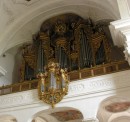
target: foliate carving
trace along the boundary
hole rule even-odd
[[[59,19],[55,25],[55,32],[60,35],[64,35],[65,34],[67,30],[67,26],[66,25],[63,21],[60,20]]]
[[[90,84],[90,88],[91,87],[95,88],[93,87],[97,88],[96,87],[98,88],[100,87],[104,87],[111,86],[112,85],[112,81],[111,80],[113,79],[107,79],[107,82],[106,80],[94,81],[93,80]]]
[[[94,47],[94,52],[96,53],[98,49],[99,48],[101,43],[104,38],[104,35],[103,35],[99,33],[95,33],[92,38],[92,44]]]
[[[57,39],[56,40],[56,46],[59,47],[63,47],[65,51],[67,47],[67,42],[66,38],[62,37]]]
[[[14,94],[3,96],[0,97],[0,108],[2,108],[6,107],[6,108],[10,106],[10,107],[13,106],[18,106],[22,104],[30,104],[32,102],[38,101],[38,98],[37,93],[34,89],[33,91],[31,90],[32,91],[28,91],[22,92],[20,94],[20,92],[16,94]]]
[[[41,27],[39,32],[34,36],[33,41],[32,47],[30,50],[28,45],[24,50],[25,50],[23,56],[25,60],[25,72],[28,70],[28,71],[27,76],[29,73],[30,77],[26,76],[25,80],[31,79],[35,79],[36,77],[36,73],[39,72],[44,72],[44,68],[48,63],[49,61],[53,61],[59,63],[60,67],[63,68],[67,68],[69,72],[76,70],[82,70],[90,68],[94,68],[98,65],[102,66],[101,67],[106,67],[102,65],[105,64],[112,62],[110,54],[111,52],[111,46],[108,42],[107,35],[106,37],[105,32],[103,29],[103,25],[98,24],[100,25],[94,23],[90,18],[86,20],[76,15],[72,14],[64,14],[66,15],[62,15],[54,17],[44,22]],[[99,71],[100,70],[95,70],[95,74],[100,72],[105,73],[107,72],[106,69],[102,71],[103,68]],[[29,65],[29,70],[27,69]],[[113,70],[112,68],[109,70]]]
[[[24,58],[26,63],[33,69],[37,68],[36,67],[36,56],[35,52],[36,54],[34,47],[32,45],[28,45],[24,48],[23,49],[23,58]]]
[[[75,92],[78,91],[76,92],[81,91],[85,89],[85,85],[83,84],[79,84],[71,86],[69,88],[70,93],[71,92]]]
[[[10,104],[22,102],[23,98],[23,96],[15,96],[13,97],[7,97],[9,98],[6,97],[2,99],[1,97],[0,101],[0,105],[10,105]]]

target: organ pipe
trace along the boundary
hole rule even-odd
[[[26,74],[24,79],[27,79],[26,75],[31,75],[36,73],[34,72],[44,72],[44,68],[46,64],[50,61],[58,62],[61,68],[66,68],[70,71],[86,68],[89,68],[95,65],[99,65],[103,63],[108,62],[110,50],[108,45],[109,45],[108,41],[104,33],[98,31],[97,26],[94,26],[90,20],[86,20],[86,21],[82,18],[72,14],[67,14],[69,15],[62,15],[51,19],[43,23],[41,29],[37,35],[36,35],[34,40],[35,40],[33,44],[36,48],[32,48],[31,51],[26,51],[29,49],[25,49],[23,56],[25,60],[25,65],[29,64],[29,67],[31,67],[31,73],[28,72],[30,71],[27,66],[26,66],[25,70]],[[69,18],[74,18],[72,19]]]

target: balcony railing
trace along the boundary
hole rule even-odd
[[[79,80],[79,79],[83,79],[96,76],[103,75],[107,74],[121,71],[130,69],[130,68],[127,62],[125,61],[120,61],[116,62],[111,62],[113,63],[99,65],[91,68],[81,69],[74,71],[73,71],[69,73],[70,79],[70,81]],[[3,95],[13,93],[29,90],[34,89],[36,89],[38,84],[38,80],[36,79],[37,80],[33,80],[21,82],[9,85],[3,86],[0,87],[0,95]]]

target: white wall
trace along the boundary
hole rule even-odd
[[[119,96],[123,96],[127,98],[130,98],[130,81],[129,83],[130,75],[130,70],[126,70],[128,71],[124,71],[116,73],[86,79],[77,81],[71,83],[69,87],[69,94],[58,104],[54,107],[71,107],[77,109],[82,112],[85,122],[96,119],[98,108],[101,102],[108,97],[115,95]],[[22,92],[6,95],[0,97],[0,115],[6,115],[4,114],[13,115],[18,121],[19,122],[31,122],[31,121],[36,113],[40,111],[46,110],[51,108],[50,106],[46,104],[41,101],[39,101],[38,97],[37,90],[30,90],[28,91]]]
[[[130,0],[127,0],[129,8],[130,10]]]

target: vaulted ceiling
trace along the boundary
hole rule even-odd
[[[117,2],[116,0],[65,0],[1,0],[0,3],[0,16],[1,14],[0,23],[0,54],[1,54],[7,50],[18,45],[32,40],[32,35],[38,32],[42,22],[54,16],[65,13],[74,13],[84,18],[86,18],[90,17],[95,21],[96,21],[104,19],[109,19],[116,20],[120,18]]]

